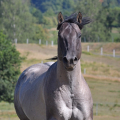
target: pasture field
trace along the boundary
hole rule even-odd
[[[81,67],[82,73],[84,73],[84,69],[86,69],[86,74],[83,74],[91,90],[94,103],[93,110],[94,108],[94,120],[120,120],[120,71],[120,58],[116,58],[103,56],[97,55],[92,54],[92,52],[101,52],[99,51],[102,45],[106,53],[110,53],[114,49],[116,49],[118,54],[120,55],[120,43],[104,43],[106,44],[100,43],[82,43],[83,53],[82,52],[81,63]],[[57,46],[53,46],[55,47],[33,44],[17,44],[16,47],[19,52],[20,52],[22,57],[26,59],[22,61],[21,72],[31,65],[43,62],[49,61],[45,59],[51,58],[57,55]],[[0,105],[0,120],[19,120],[15,112],[13,104],[9,104],[5,102],[1,102]],[[90,52],[86,52],[87,50],[87,46],[90,45]]]
[[[120,80],[120,58],[116,58],[104,56],[96,55],[92,54],[92,51],[98,50],[102,45],[104,49],[105,45],[107,47],[105,48],[110,48],[105,50],[107,51],[106,52],[112,51],[113,49],[117,49],[118,54],[120,55],[120,43],[104,43],[106,44],[101,43],[82,43],[83,52],[81,58],[81,63],[82,72],[83,74],[85,68],[86,70],[86,75],[91,75],[95,77],[95,76],[101,78],[107,77],[108,79],[119,80]],[[36,44],[28,44],[30,45],[24,44],[17,44],[16,46],[17,50],[21,53],[21,56],[26,58],[27,59],[23,60],[21,68],[21,72],[31,65],[38,63],[45,62],[49,61],[47,60],[45,60],[51,58],[57,55],[57,46],[52,47],[50,46],[40,46]],[[91,52],[87,52],[87,45],[89,44],[91,46],[92,50],[89,51]]]
[[[94,43],[82,43],[82,48],[85,52],[87,49],[87,47],[89,44],[90,52],[95,52],[93,53],[97,52],[95,53],[100,53],[101,46],[103,49],[103,54],[107,54],[105,53],[109,54],[112,54],[113,50],[115,49],[117,55],[120,55],[120,43],[111,42],[107,43],[106,41],[106,43],[102,43],[101,41],[101,43],[98,42]]]
[[[89,79],[87,78],[86,80],[91,90],[94,103],[93,109],[94,111],[94,120],[119,120],[120,118],[120,113],[119,115],[120,111],[120,82],[106,81],[93,79]],[[13,104],[9,104],[4,102],[1,102],[0,105],[0,120],[8,120],[8,118],[10,118],[9,120],[18,120],[14,110],[14,106]]]

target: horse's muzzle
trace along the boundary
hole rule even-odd
[[[67,71],[72,71],[74,69],[76,65],[78,60],[77,57],[73,57],[69,58],[65,56],[64,58],[63,56],[63,62]]]

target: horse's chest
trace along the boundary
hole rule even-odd
[[[77,106],[77,101],[74,100],[75,95],[70,93],[71,92],[65,92],[64,94],[64,91],[60,91],[59,94],[58,92],[54,100],[54,103],[53,103],[55,107],[54,106],[55,111],[54,109],[55,113],[54,111],[55,115],[55,118],[58,120],[83,120],[83,116],[82,112]]]

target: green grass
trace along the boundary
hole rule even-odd
[[[94,103],[93,110],[94,108],[94,116],[96,116],[96,108],[97,110],[97,115],[102,116],[120,116],[120,100],[119,102],[120,98],[120,82],[103,81],[95,79],[86,79],[87,82],[90,88],[92,95]],[[4,111],[7,110],[14,110],[14,106],[15,105],[4,102],[1,102],[0,105],[0,110]],[[12,118],[17,117],[15,116],[17,115],[13,114],[8,115]],[[3,117],[8,116],[6,115],[8,114],[4,114],[4,115],[1,116]],[[119,120],[118,118],[117,120]]]
[[[120,110],[120,91],[119,93],[120,89],[120,82],[103,81],[102,81],[94,79],[86,79],[87,82],[90,88],[92,95],[94,103],[94,115],[96,115],[96,109],[97,109],[97,115],[104,115],[115,116],[119,116]],[[97,107],[99,108],[96,108],[96,105],[98,105]]]
[[[120,82],[113,82],[109,80],[109,81],[95,79],[85,78],[90,88],[92,95],[94,103],[93,110],[94,108],[94,120],[120,120]],[[81,60],[81,64],[82,72],[84,71],[84,68],[86,68],[86,74],[94,75],[98,75],[112,77],[120,77],[120,59],[116,58],[99,56],[97,55],[92,55],[91,52],[85,52],[87,47],[86,46],[84,51],[83,49],[83,52]],[[23,60],[24,64],[28,66],[34,64],[42,62],[40,61],[47,62],[47,60],[30,58],[31,59],[27,59]],[[14,110],[14,108],[13,104],[9,105],[8,103],[1,102],[3,103],[0,103],[0,109],[5,110],[9,109],[10,110]],[[99,44],[96,48],[96,43],[93,43],[91,47],[95,49],[95,48],[98,49],[100,48]],[[4,116],[1,120],[8,120],[8,118]],[[111,47],[112,44],[108,45],[107,44],[107,48]],[[25,54],[29,56],[32,53],[27,53]],[[97,107],[98,107],[97,116],[96,115],[96,111]],[[17,116],[15,120],[19,120],[17,118]],[[13,120],[14,117],[10,118]],[[96,108],[96,104],[98,104],[98,105]],[[108,50],[109,52],[112,48],[109,50]],[[45,50],[41,51],[44,52],[44,51]],[[54,53],[53,56],[55,56]],[[103,43],[102,46],[104,45]],[[1,119],[1,114],[0,117]],[[6,115],[7,117],[7,114]]]
[[[0,120],[18,120],[17,117],[16,112],[15,114],[14,104],[12,103],[8,104],[10,103],[4,102],[0,102]]]
[[[82,54],[91,55],[93,55],[91,52],[83,51],[82,50]]]
[[[105,76],[112,77],[120,77],[120,69],[116,68],[115,70],[114,66],[101,63],[95,62],[96,61],[92,62],[86,61],[81,60],[81,69],[82,73],[84,73],[84,69],[86,69],[86,74],[93,75]]]
[[[13,103],[0,102],[0,110],[14,110],[14,106]]]
[[[120,36],[120,34],[118,33],[112,33],[112,36],[115,40],[115,38],[119,38]],[[112,37],[111,40],[112,42]]]
[[[120,82],[104,81],[94,79],[90,79],[86,78],[86,80],[91,90],[94,102],[95,103],[117,103],[115,104],[119,103],[120,105],[120,93],[118,92],[120,89]],[[115,92],[110,92],[110,91],[114,91]]]

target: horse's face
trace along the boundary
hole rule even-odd
[[[81,32],[79,26],[74,23],[64,22],[61,26],[59,30],[58,37],[58,59],[62,61],[63,61],[65,68],[69,71],[73,70],[75,67],[77,63],[81,56],[81,50],[82,52],[81,43]]]

